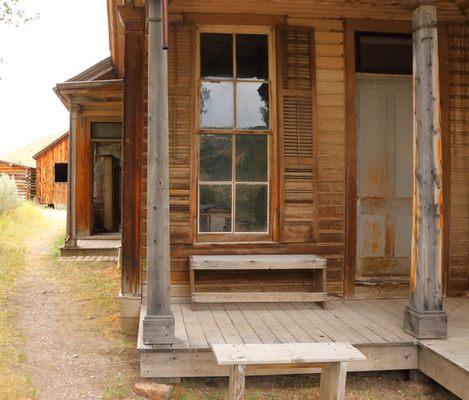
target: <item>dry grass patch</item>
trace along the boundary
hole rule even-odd
[[[12,213],[0,217],[0,400],[26,400],[35,399],[37,395],[24,364],[26,356],[23,347],[23,339],[20,332],[15,328],[15,314],[12,308],[11,299],[17,288],[17,279],[24,270],[25,264],[25,255],[30,240],[48,225],[41,212],[40,208],[29,203],[24,203]]]
[[[383,372],[381,373],[349,373],[347,379],[346,400],[456,400],[457,398],[436,384],[416,384],[407,380],[407,374],[403,372]],[[301,375],[297,376],[248,377],[246,383],[246,400],[319,400],[319,375]],[[227,393],[228,380],[224,378],[214,378],[212,379],[186,379],[180,384],[175,386],[175,400],[225,400]]]

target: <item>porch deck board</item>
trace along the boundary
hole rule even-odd
[[[402,331],[402,321],[407,299],[329,301],[327,309],[323,309],[313,303],[243,303],[221,304],[173,304],[172,308],[175,319],[176,343],[172,346],[145,346],[140,334],[138,348],[142,354],[141,373],[144,377],[227,376],[229,371],[217,365],[210,350],[211,344],[221,343],[256,344],[315,342],[350,342],[367,356],[367,361],[349,364],[350,371],[367,371],[419,369],[463,399],[469,399],[469,298],[451,298],[444,301],[444,307],[448,314],[448,338],[444,340],[427,340],[419,341]],[[270,370],[251,368],[246,371],[248,375],[271,374],[312,373],[319,371],[310,368],[296,370],[275,368]]]
[[[402,331],[401,327],[402,323],[397,317],[399,308],[402,316],[405,303],[399,304],[392,300],[367,301],[363,300],[351,300],[347,301],[330,301],[326,310],[313,303],[243,303],[221,304],[173,304],[172,308],[175,319],[177,345],[172,348],[187,351],[209,351],[212,343],[267,343],[336,342],[349,342],[355,345],[379,345],[416,344],[416,340]],[[141,351],[168,351],[168,346],[141,346]]]

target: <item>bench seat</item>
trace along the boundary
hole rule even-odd
[[[212,344],[212,349],[217,365],[230,365],[229,395],[228,400],[240,400],[244,398],[245,374],[247,365],[261,365],[271,366],[288,364],[294,367],[308,366],[321,368],[320,400],[343,400],[345,395],[345,387],[347,368],[347,363],[351,361],[361,361],[367,359],[361,352],[348,343],[341,343],[329,342],[327,343],[292,343],[270,344]]]
[[[326,259],[312,254],[282,254],[278,255],[199,255],[190,257],[191,303],[218,303],[241,302],[321,302],[327,301],[326,284]],[[262,271],[295,270],[311,270],[311,281],[314,285],[315,291],[200,291],[197,287],[197,272],[212,271],[254,271],[256,270]]]

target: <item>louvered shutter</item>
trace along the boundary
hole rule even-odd
[[[168,107],[169,129],[170,194],[171,243],[191,243],[190,216],[190,177],[192,121],[193,109],[192,76],[194,68],[193,61],[193,29],[190,24],[180,23],[172,23],[169,28],[168,73],[168,86],[169,102]]]
[[[314,133],[315,129],[315,78],[314,55],[314,31],[310,28],[281,26],[277,30],[278,88],[280,159],[280,240],[284,242],[310,242],[314,240],[314,235],[315,161]]]

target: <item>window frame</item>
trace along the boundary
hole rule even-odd
[[[194,81],[194,126],[193,145],[194,153],[192,169],[193,173],[193,227],[195,242],[243,242],[247,241],[266,242],[271,242],[276,239],[278,219],[278,161],[277,150],[278,146],[277,139],[277,112],[275,91],[276,85],[275,44],[275,35],[271,26],[259,26],[199,25],[196,30],[195,60],[196,64]],[[268,160],[267,181],[261,183],[267,185],[267,230],[263,232],[235,232],[235,218],[231,220],[232,232],[199,232],[200,221],[199,214],[200,195],[199,184],[211,184],[211,181],[199,182],[200,138],[202,134],[227,135],[232,136],[232,157],[235,158],[235,144],[237,135],[265,135],[267,139],[267,156]],[[218,82],[227,80],[236,84],[236,82],[269,82],[269,128],[264,130],[258,129],[212,129],[200,127],[200,89],[202,81],[207,82]],[[236,79],[236,42],[233,43],[233,68],[234,74],[232,79],[201,79],[201,65],[200,42],[202,33],[247,34],[261,34],[267,36],[268,44],[268,65],[269,71],[267,80],[253,79]],[[232,216],[234,217],[234,208],[236,204],[236,186],[238,182],[234,177],[236,172],[232,170],[232,180],[212,182],[221,185],[232,185]],[[235,92],[233,109],[236,110],[236,94]],[[258,184],[258,182],[245,182],[249,184]],[[236,112],[233,119],[236,126]]]
[[[54,184],[68,184],[68,162],[54,162]],[[59,164],[62,168],[66,168],[65,180],[57,181],[57,167]]]

